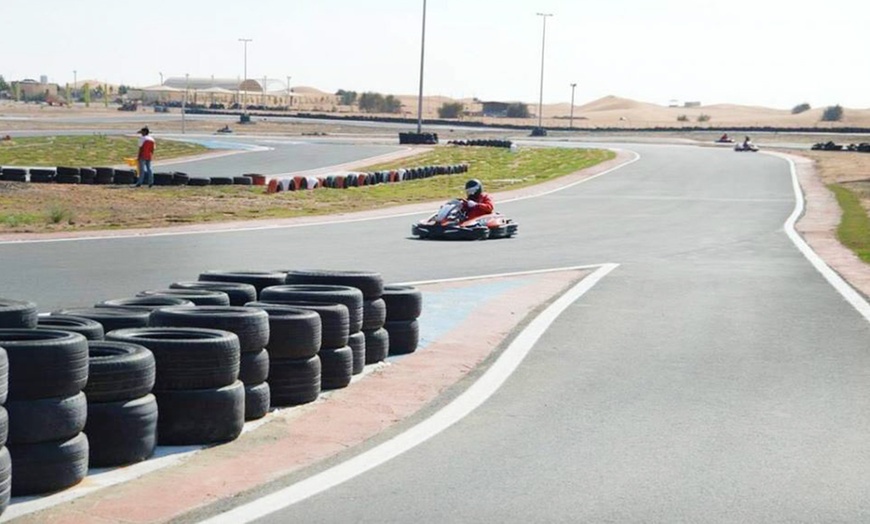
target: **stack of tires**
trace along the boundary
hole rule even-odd
[[[321,389],[325,390],[345,388],[350,384],[353,373],[353,353],[348,344],[349,334],[352,322],[349,307],[338,299],[350,302],[356,301],[353,288],[343,288],[335,293],[330,293],[325,290],[319,295],[311,291],[295,290],[290,286],[281,285],[265,288],[261,293],[261,301],[247,305],[253,307],[261,307],[265,305],[283,305],[318,313],[321,320],[321,342],[318,354],[321,366]],[[313,297],[309,301],[306,296]],[[342,297],[336,298],[339,293]]]
[[[267,381],[269,373],[269,354],[265,347],[269,340],[270,327],[268,314],[264,311],[245,307],[223,306],[198,306],[194,307],[177,307],[159,308],[151,313],[150,326],[155,327],[185,327],[213,329],[233,333],[239,341],[240,361],[238,379],[244,384],[244,420],[252,420],[261,418],[267,414],[270,406],[270,387]]]
[[[24,168],[15,168],[8,167],[0,169],[0,180],[4,181],[17,182],[26,182],[28,174],[28,169]]]
[[[68,331],[37,329],[35,320],[17,329],[0,329],[0,347],[5,348],[8,358],[8,400],[4,403],[8,414],[8,456],[5,449],[0,449],[0,497],[5,497],[3,493],[8,482],[10,465],[15,474],[12,479],[11,494],[16,496],[42,494],[75,485],[86,476],[89,457],[88,440],[84,433],[87,414],[87,401],[83,389],[88,379],[88,343],[83,335]],[[0,400],[7,395],[3,390]]]
[[[259,271],[237,270],[230,271],[222,270],[209,270],[199,275],[198,280],[205,282],[224,282],[249,284],[254,286],[258,295],[264,288],[283,284],[285,279],[286,273],[270,271]]]
[[[230,300],[228,294],[224,292],[216,290],[200,289],[171,289],[145,290],[136,295],[140,297],[153,296],[168,296],[189,301],[195,305],[200,306],[230,306]]]
[[[389,334],[389,355],[396,355],[415,352],[419,344],[419,326],[418,319],[422,312],[422,295],[419,290],[411,286],[389,285],[384,287],[383,298],[386,308],[386,320],[384,327]]]
[[[149,322],[150,315],[150,311],[146,309],[137,309],[126,307],[94,307],[92,308],[67,308],[54,311],[50,314],[49,319],[59,316],[66,318],[72,317],[89,319],[98,323],[102,326],[102,331],[106,333],[120,329],[147,327]]]
[[[247,307],[255,307],[266,311],[269,317],[269,340],[266,346],[270,364],[268,380],[270,386],[272,406],[292,406],[308,403],[317,399],[321,391],[321,381],[322,367],[319,354],[322,338],[322,325],[320,315],[315,311],[284,305],[250,302]]]
[[[37,327],[43,329],[48,329],[70,331],[82,334],[89,341],[95,341],[102,340],[104,336],[104,330],[103,325],[96,321],[88,318],[70,315],[53,314],[49,316],[43,316],[38,318]]]
[[[154,356],[156,371],[153,393],[156,398],[159,411],[157,434],[159,445],[200,445],[234,440],[240,435],[244,425],[245,393],[244,385],[239,380],[240,346],[239,339],[234,333],[214,329],[171,327],[150,327],[114,330],[106,334],[106,340],[140,345],[149,349]]]
[[[94,467],[105,467],[127,465],[145,460],[153,454],[157,441],[158,406],[152,391],[157,370],[152,352],[141,345],[122,342],[100,341],[90,341],[89,346],[89,379],[84,391],[87,397],[87,422],[84,430],[90,442],[90,453],[89,466]]]
[[[353,374],[362,373],[365,365],[382,361],[387,357],[389,347],[388,334],[383,328],[386,315],[386,305],[381,297],[384,287],[382,276],[378,272],[362,271],[287,270],[285,280],[289,286],[295,284],[345,286],[358,289],[362,296],[362,315],[359,323],[354,323],[352,315],[348,345],[351,347],[353,356]],[[360,329],[353,329],[357,324]]]

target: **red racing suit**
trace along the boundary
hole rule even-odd
[[[471,207],[468,206],[467,201],[464,205],[468,221],[485,215],[491,214],[494,210],[494,205],[490,196],[486,193],[480,193],[477,197],[467,199],[474,201],[478,205]]]

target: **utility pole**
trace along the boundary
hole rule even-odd
[[[160,84],[162,87],[164,83],[163,74],[162,72],[159,72],[160,80]]]
[[[267,76],[264,76],[263,80],[262,89],[262,104],[265,108],[266,104],[266,100],[267,84],[268,80]]]
[[[421,41],[420,77],[419,82],[418,109],[418,115],[417,132],[419,135],[422,131],[422,117],[423,95],[423,79],[424,67],[425,45],[426,12],[426,0],[423,0],[422,34]]]
[[[577,85],[576,83],[571,83],[570,85],[572,89],[571,93],[571,106],[570,111],[569,128],[573,130],[573,125],[574,103],[574,99],[575,89]]]
[[[185,90],[182,102],[182,134],[185,134],[185,125],[186,103],[188,94],[189,80],[189,75],[187,72],[185,75],[186,82],[185,86]]]
[[[286,80],[287,80],[286,85],[287,106],[291,105],[290,86],[290,81],[292,77],[287,75]]]
[[[239,38],[238,41],[243,42],[244,46],[244,77],[242,81],[242,88],[247,80],[247,44],[252,41],[252,39],[246,38]],[[242,93],[243,97],[242,110],[244,115],[247,111],[246,102],[246,94],[247,90],[245,88]]]
[[[73,70],[74,76],[73,92],[74,94],[77,90],[78,89],[77,84],[77,70]]]
[[[545,43],[546,39],[546,24],[547,18],[554,15],[550,13],[537,13],[537,16],[542,17],[543,21],[541,65],[540,93],[538,115],[538,128],[542,130],[542,108],[543,94],[544,72]]]

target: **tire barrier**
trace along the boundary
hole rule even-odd
[[[842,145],[831,141],[824,143],[817,143],[811,146],[811,150],[834,151],[842,151],[857,152],[870,153],[870,143],[865,143]]]
[[[174,182],[174,173],[170,172],[154,172],[154,186],[172,186]]]
[[[84,391],[87,396],[87,420],[84,431],[88,436],[90,447],[89,466],[102,467],[127,465],[145,460],[152,455],[157,444],[157,432],[158,410],[156,399],[151,393],[156,379],[156,364],[152,352],[141,345],[122,342],[98,341],[89,343],[89,379]]]
[[[15,496],[41,494],[71,486],[81,481],[86,473],[88,461],[88,439],[82,432],[87,417],[87,400],[82,392],[88,380],[88,342],[82,334],[58,330],[9,328],[0,330],[0,347],[4,348],[8,360],[3,379],[9,386],[3,390],[2,398],[9,415],[7,448],[15,474],[12,479],[10,493]],[[0,475],[6,464],[0,457]]]
[[[399,143],[404,145],[405,144],[438,144],[439,141],[437,133],[427,133],[405,132],[399,132]]]
[[[12,495],[45,493],[76,484],[86,475],[87,467],[113,467],[147,460],[158,445],[203,445],[233,440],[240,435],[245,421],[266,415],[272,406],[292,406],[313,402],[325,390],[343,388],[370,363],[382,361],[388,355],[415,351],[419,338],[418,317],[423,306],[418,290],[407,286],[385,286],[379,272],[330,270],[212,271],[201,273],[217,279],[172,283],[169,288],[144,291],[135,297],[101,301],[96,307],[58,309],[47,316],[38,316],[35,303],[0,298],[0,514]],[[194,305],[218,298],[222,305]]]
[[[238,437],[244,424],[245,392],[244,385],[238,380],[241,356],[239,338],[236,334],[224,330],[187,327],[149,327],[111,331],[106,336],[106,340],[143,345],[154,355],[156,373],[153,393],[156,398],[159,413],[157,433],[159,445],[192,445],[231,441]]]
[[[29,169],[15,168],[3,168],[0,172],[0,180],[4,181],[17,182],[26,182],[29,173]]]
[[[510,149],[514,143],[510,140],[488,139],[473,139],[471,140],[454,140],[448,141],[448,145],[482,147],[493,147]]]
[[[389,333],[388,349],[389,355],[409,354],[415,351],[419,345],[419,324],[417,320],[422,312],[422,295],[416,288],[409,286],[392,285],[385,286],[383,297],[386,307],[386,321],[383,328]]]
[[[151,313],[150,325],[154,327],[188,327],[221,330],[235,334],[239,340],[240,362],[238,378],[244,385],[245,391],[255,388],[252,394],[256,396],[251,402],[245,401],[244,420],[251,420],[261,418],[267,414],[269,406],[269,386],[266,381],[269,373],[269,355],[265,348],[269,340],[270,330],[269,316],[267,312],[254,308],[226,306],[197,306],[195,307],[171,307],[158,309]]]
[[[372,172],[355,172],[340,174],[335,174],[319,177],[302,177],[270,178],[266,188],[266,193],[274,193],[315,189],[320,188],[343,189],[423,179],[435,176],[459,174],[468,172],[469,164],[452,164],[446,165],[424,166]]]

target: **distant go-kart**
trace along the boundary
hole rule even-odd
[[[759,148],[755,145],[750,143],[745,145],[743,143],[739,143],[734,147],[734,151],[741,152],[758,152]]]
[[[430,217],[412,225],[412,234],[422,239],[455,240],[478,240],[500,238],[508,238],[516,234],[519,226],[514,221],[497,212],[471,219],[467,219],[464,209],[464,199],[453,199],[442,205],[437,212]]]

